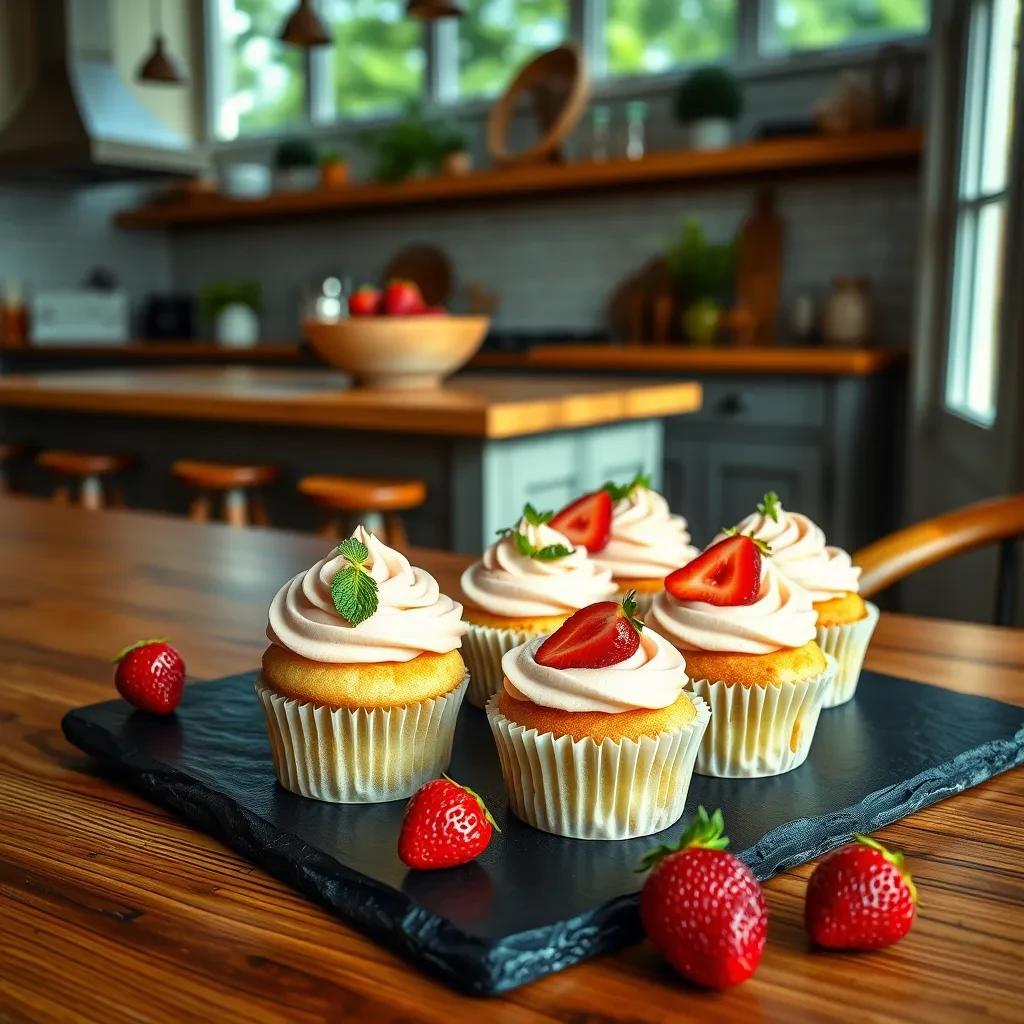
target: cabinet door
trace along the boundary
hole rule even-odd
[[[708,441],[685,441],[666,438],[663,466],[663,492],[673,511],[686,517],[694,545],[703,546],[718,527],[713,528],[708,506],[707,467]]]
[[[803,512],[816,522],[825,525],[830,519],[826,498],[825,463],[818,445],[793,443],[778,444],[723,441],[712,441],[707,444],[706,457],[707,474],[706,491],[709,537],[721,527],[733,524],[751,512],[766,491],[773,490],[779,494],[784,506]]]

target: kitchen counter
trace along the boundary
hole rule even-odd
[[[324,540],[278,532],[235,530],[131,513],[87,514],[26,500],[0,499],[0,547],[6,554],[0,582],[0,868],[0,912],[5,942],[0,979],[5,1020],[206,1021],[306,1024],[330,1020],[451,1022],[478,1019],[504,1024],[584,1022],[823,1022],[935,1021],[945,1023],[1019,1020],[1024,991],[1019,942],[1024,896],[1024,770],[1011,771],[878,831],[880,841],[905,852],[922,896],[918,920],[903,942],[874,954],[813,952],[802,927],[804,894],[813,861],[765,882],[771,936],[756,976],[722,993],[698,990],[673,975],[646,941],[483,1002],[445,988],[221,844],[111,780],[60,736],[60,717],[74,706],[115,698],[109,659],[120,646],[142,636],[169,635],[184,654],[193,681],[244,671],[260,662],[267,605],[281,582],[323,556]],[[1024,705],[1024,631],[884,614],[867,655],[868,668]],[[410,552],[450,592],[467,560],[438,552]],[[488,876],[468,874],[469,888],[448,890],[453,901],[487,897]]]

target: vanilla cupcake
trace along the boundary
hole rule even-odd
[[[763,557],[754,542],[746,537],[732,537],[711,546],[686,567],[666,579],[666,591],[657,596],[647,617],[647,624],[667,637],[686,657],[691,690],[710,704],[712,718],[697,758],[697,773],[721,777],[756,777],[783,774],[806,761],[824,698],[835,672],[835,659],[823,652],[815,640],[815,613],[808,595],[782,575],[769,558]]]
[[[610,571],[620,594],[633,590],[641,613],[646,614],[656,594],[662,591],[664,577],[693,559],[699,551],[692,545],[686,519],[680,515],[671,513],[666,498],[650,488],[648,478],[641,474],[624,487],[607,483],[606,488],[613,501],[609,540],[600,550],[589,552],[594,562]]]
[[[879,618],[878,607],[859,596],[860,568],[852,564],[851,556],[841,548],[826,545],[824,532],[805,515],[786,511],[774,492],[768,492],[757,507],[757,511],[744,519],[731,532],[746,534],[767,544],[773,561],[785,576],[809,593],[817,616],[817,641],[824,651],[834,656],[837,662],[836,676],[825,698],[824,707],[833,707],[847,702],[854,696],[867,649]],[[716,540],[728,535],[723,531]]]
[[[379,802],[406,798],[449,764],[456,717],[469,681],[459,649],[466,629],[460,604],[441,594],[434,578],[359,526],[352,536],[308,570],[295,576],[280,589],[270,606],[267,634],[270,641],[255,688],[264,710],[276,773],[283,787],[304,796],[339,803]]]
[[[616,594],[610,572],[588,559],[585,548],[574,548],[568,539],[549,525],[550,515],[538,513],[528,504],[521,519],[488,548],[481,559],[467,568],[461,578],[461,589],[465,600],[464,617],[468,625],[463,651],[470,673],[469,702],[481,708],[502,683],[501,660],[504,653],[534,637],[555,631],[573,611]]]
[[[487,716],[495,739],[511,809],[520,819],[543,831],[580,839],[622,839],[659,832],[682,816],[697,751],[710,717],[705,701],[686,691],[686,661],[672,645],[649,629],[642,629],[632,645],[614,655],[622,660],[597,659],[599,667],[545,665],[547,645],[559,643],[563,633],[580,632],[592,646],[592,619],[624,614],[613,602],[602,602],[576,613],[551,637],[537,637],[507,652],[502,659],[503,687],[487,703]]]

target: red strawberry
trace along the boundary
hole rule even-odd
[[[349,298],[349,314],[354,317],[372,316],[381,313],[381,292],[369,285],[363,285]]]
[[[762,557],[758,545],[748,536],[736,534],[711,546],[692,561],[667,576],[664,581],[665,588],[676,600],[705,602],[718,606],[748,605],[756,600],[760,588],[762,565]]]
[[[805,908],[805,926],[812,941],[823,947],[839,949],[878,949],[898,941],[908,933],[915,918],[917,899],[916,887],[905,867],[902,853],[892,853],[875,840],[861,835],[855,835],[856,842],[845,846],[826,857],[815,869],[808,884]]]
[[[751,870],[741,861],[724,850],[729,840],[722,835],[723,822],[720,810],[709,817],[704,807],[699,807],[695,818],[681,838],[678,848],[659,847],[646,856],[643,867],[653,866],[640,894],[640,914],[646,934],[674,969],[690,980],[707,987],[718,988],[735,985],[751,977],[759,964],[767,937],[767,912],[763,892]]]
[[[116,665],[115,684],[122,697],[137,708],[159,714],[170,714],[178,705],[182,696],[185,674],[184,660],[174,648],[162,640],[138,641],[124,649],[113,659]]]
[[[599,668],[621,663],[633,655],[640,646],[640,635],[643,625],[635,616],[636,609],[635,592],[629,591],[620,605],[612,601],[598,602],[576,612],[542,643],[534,657],[538,664],[555,668]]]
[[[398,842],[398,856],[408,867],[419,869],[439,869],[465,864],[475,859],[486,849],[497,825],[481,798],[471,790],[456,783],[446,776],[427,783],[412,796],[405,813]]]
[[[394,316],[416,315],[424,312],[425,306],[419,287],[415,282],[396,278],[388,281],[384,290],[382,302],[382,310],[385,315]]]
[[[583,546],[591,553],[598,552],[606,546],[610,537],[613,506],[612,498],[606,491],[602,490],[581,497],[557,513],[550,521],[550,525],[564,535],[576,546]]]

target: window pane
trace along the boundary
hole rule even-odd
[[[422,42],[422,26],[417,19],[406,17],[404,0],[323,0],[321,9],[334,34],[332,58],[335,111],[339,117],[395,111],[422,97],[425,60]]]
[[[769,3],[766,20],[767,48],[774,51],[829,48],[879,40],[884,37],[926,32],[929,22],[929,0],[775,0]]]
[[[223,46],[225,94],[221,109],[217,114],[217,134],[224,138],[273,130],[301,121],[304,116],[304,76],[302,54],[296,49],[280,42],[277,37],[284,20],[294,7],[294,0],[217,0]]]
[[[1006,187],[1013,120],[1011,114],[1014,97],[1014,86],[1019,47],[1020,7],[1018,0],[994,0],[992,16],[994,42],[988,76],[984,145],[981,172],[981,190],[987,194],[1001,191]],[[1014,40],[1010,45],[1000,45],[999,40]]]
[[[605,46],[607,71],[611,76],[663,72],[678,67],[717,59],[731,54],[735,47],[736,0],[606,0]]]
[[[458,23],[459,94],[464,97],[493,95],[503,91],[521,65],[537,54],[557,46],[566,38],[567,0],[469,0],[465,5],[466,12]]]

